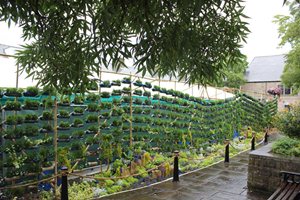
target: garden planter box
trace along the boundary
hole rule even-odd
[[[34,107],[27,107],[23,106],[22,109],[25,110],[38,110],[40,108],[38,106]]]
[[[24,123],[37,123],[39,121],[37,120],[24,120]]]
[[[71,128],[69,127],[62,127],[58,126],[57,129],[60,130],[69,130]]]
[[[80,113],[72,112],[71,115],[74,116],[82,116],[83,114],[84,113]]]
[[[87,130],[86,129],[85,134],[96,134],[98,132],[96,131],[91,131]]]
[[[78,124],[76,125],[72,124],[71,127],[80,128],[78,127],[83,127],[85,125],[83,124]]]
[[[62,107],[70,106],[70,103],[58,103],[58,106],[64,106]]]
[[[63,119],[67,119],[71,117],[69,116],[62,116],[58,114],[57,117]]]

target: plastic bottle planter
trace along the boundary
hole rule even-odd
[[[7,101],[4,107],[3,108],[8,111],[20,111],[21,109],[21,103],[17,101]]]
[[[40,120],[45,120],[46,121],[53,120],[53,116],[52,112],[46,111],[44,111],[42,115],[41,117],[40,115]]]
[[[24,123],[34,123],[38,122],[38,116],[35,114],[26,114],[24,118]]]
[[[100,84],[100,87],[103,88],[110,88],[111,86],[110,81],[102,81],[104,82]]]
[[[122,91],[120,90],[113,90],[111,95],[114,96],[120,96],[122,93]]]
[[[112,80],[111,86],[121,86],[121,81],[119,80],[114,80],[113,82]]]
[[[28,87],[26,91],[26,92],[23,93],[23,96],[28,97],[34,97],[38,96],[39,90],[37,87]]]
[[[25,99],[24,106],[22,107],[24,111],[25,110],[38,110],[39,108],[39,103],[38,101],[26,100]]]
[[[69,130],[70,128],[70,124],[67,122],[62,122],[64,121],[60,122],[59,126],[56,128],[59,130]]]
[[[11,88],[7,88],[5,94],[5,96],[12,97],[21,97],[23,92],[23,89]]]
[[[146,88],[151,89],[152,87],[151,83],[147,82],[144,83],[146,84],[142,85]]]
[[[73,109],[75,110],[70,114],[73,116],[79,116],[83,115],[84,111],[84,109],[80,107],[77,107]]]
[[[142,81],[138,80],[132,84],[139,87],[140,87],[144,86],[143,85]]]
[[[60,110],[58,115],[56,116],[59,118],[70,118],[70,115],[68,111],[64,110]]]
[[[123,78],[122,83],[127,84],[131,84],[131,79],[129,78]]]

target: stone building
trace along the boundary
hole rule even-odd
[[[281,94],[279,100],[279,109],[281,109],[286,105],[293,103],[300,100],[299,94],[295,95],[292,95],[292,89],[285,87],[282,83],[280,78],[282,74],[284,69],[285,55],[275,55],[271,56],[263,56],[255,57],[249,65],[246,71],[246,77],[247,83],[240,88],[245,93],[250,95],[258,99],[267,100],[273,98],[273,95],[268,94],[267,90],[271,89],[280,88],[281,90]]]

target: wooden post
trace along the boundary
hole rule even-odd
[[[17,68],[16,77],[16,87],[18,90],[18,86],[19,74],[19,64],[17,64]]]
[[[132,83],[131,79],[132,81],[132,76],[130,72],[130,86],[129,84],[130,90],[130,95],[129,93],[130,97],[130,147],[131,147],[133,143],[132,139],[133,141],[132,126],[132,120],[133,116],[132,111],[133,113],[132,106]]]
[[[225,163],[229,163],[229,147],[230,143],[228,139],[225,141],[225,157],[224,161]]]
[[[57,143],[58,134],[57,127],[57,99],[55,96],[54,104],[54,108],[53,112],[54,118],[54,146],[55,162],[55,169],[54,173],[55,177],[54,192],[54,196],[56,200],[57,198],[57,183],[58,167],[58,160]]]
[[[160,109],[160,91],[158,91],[158,103]],[[159,89],[161,87],[161,83],[160,76],[159,77]]]

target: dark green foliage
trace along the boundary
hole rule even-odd
[[[108,92],[102,92],[101,95],[102,98],[109,98],[110,97],[110,93]]]
[[[112,103],[106,102],[102,103],[101,104],[101,109],[111,109],[112,105]]]
[[[281,138],[273,143],[272,148],[272,152],[286,156],[293,156],[300,157],[300,140],[292,139],[293,138],[283,137],[285,138]]]
[[[88,127],[88,131],[95,133],[98,131],[98,127],[93,125],[94,126],[90,126]]]
[[[50,98],[46,98],[48,99],[43,99],[43,106],[46,108],[52,108],[54,105],[54,101]]]
[[[84,98],[81,96],[75,96],[74,101],[73,103],[76,104],[83,104],[84,102]]]
[[[99,99],[99,95],[97,95],[93,93],[89,93],[86,98],[86,100],[94,102],[98,100]]]
[[[97,106],[99,105],[95,103],[91,103],[87,105],[87,110],[90,112],[94,112],[98,111],[99,106]]]
[[[9,125],[14,125],[21,124],[25,121],[24,120],[23,116],[19,115],[9,115],[11,116],[7,116],[6,120],[6,124]]]
[[[43,111],[42,116],[42,120],[52,120],[53,118],[53,113],[49,111]]]
[[[23,89],[11,88],[7,88],[5,94],[7,96],[17,97],[21,97],[23,92]]]
[[[112,96],[120,96],[122,93],[122,91],[120,90],[113,90],[112,92]]]
[[[27,87],[26,92],[22,93],[24,94],[24,96],[34,97],[38,95],[39,93],[39,89],[36,87]]]
[[[140,99],[138,98],[137,97],[134,101],[135,104],[140,105],[144,102]]]
[[[17,101],[6,101],[5,106],[5,110],[17,110],[15,111],[21,110],[21,103]]]
[[[83,130],[77,130],[72,133],[72,138],[82,138],[84,135],[85,134]]]
[[[96,115],[88,115],[86,119],[87,122],[89,123],[93,123],[98,121],[98,116]]]
[[[73,122],[73,126],[76,127],[78,127],[84,124],[83,120],[79,118],[75,118]]]
[[[143,96],[150,97],[151,97],[151,92],[145,91],[144,90]]]
[[[136,90],[132,93],[139,96],[142,96],[142,92],[143,94],[142,90]]]
[[[75,113],[82,114],[84,113],[84,109],[80,107],[75,107],[74,110]]]
[[[151,89],[152,87],[151,83],[149,82],[145,82],[144,87]]]
[[[22,108],[27,109],[37,109],[39,106],[39,102],[38,101],[30,100],[26,99],[24,103],[24,107]]]
[[[24,118],[25,118],[25,122],[27,121],[31,122],[29,121],[37,121],[38,120],[38,116],[35,114],[26,114]]]
[[[60,110],[59,113],[58,117],[61,118],[69,118],[70,116],[69,112],[66,110]]]
[[[113,80],[111,84],[113,86],[121,86],[121,81],[119,80]]]
[[[70,126],[69,122],[63,121],[62,120],[59,124],[59,127],[62,128],[70,128]]]
[[[125,87],[122,89],[122,93],[126,94],[130,94],[131,90],[129,87]]]
[[[39,133],[38,127],[36,126],[26,126],[24,129],[24,133],[23,134],[27,136],[37,136]]]
[[[130,103],[130,97],[128,96],[123,96],[122,99],[124,103]]]

